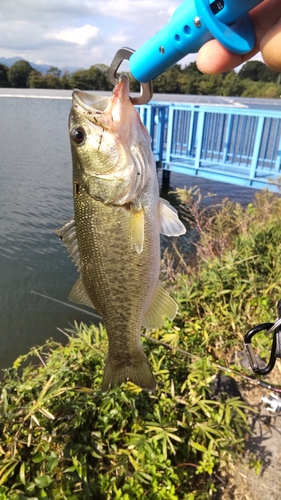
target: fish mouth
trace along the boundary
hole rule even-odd
[[[99,96],[82,91],[78,89],[74,89],[73,94],[72,92],[73,104],[75,106],[80,107],[86,111],[93,111],[93,109],[99,111],[104,111],[108,104],[110,97],[106,96]]]
[[[127,75],[120,75],[120,76],[113,90],[112,96],[99,96],[82,91],[78,89],[74,89],[72,94],[74,107],[79,107],[86,111],[93,111],[93,109],[99,111],[104,111],[109,103],[109,101],[119,101],[129,100],[129,81]]]
[[[113,90],[112,99],[124,100],[124,99],[128,100],[130,91],[129,82],[127,75],[123,74],[122,73],[119,77]]]

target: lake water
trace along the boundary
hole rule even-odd
[[[56,330],[56,326],[65,327],[75,319],[86,320],[85,315],[31,293],[32,290],[54,297],[60,300],[66,300],[71,287],[77,278],[75,269],[60,243],[55,229],[73,214],[72,201],[71,162],[67,126],[70,101],[60,100],[0,98],[0,166],[1,172],[0,195],[0,333],[0,368],[7,367],[17,356],[26,352],[31,346],[45,342],[51,336],[59,340],[63,336]]]
[[[70,290],[78,276],[75,267],[58,238],[55,230],[73,215],[72,194],[72,167],[68,134],[68,116],[71,104],[69,92],[59,93],[52,91],[44,91],[44,95],[51,97],[57,94],[60,99],[4,97],[0,97],[0,169],[1,173],[0,196],[0,369],[10,366],[15,359],[33,346],[44,343],[50,336],[59,341],[65,341],[65,337],[56,328],[67,328],[74,320],[87,322],[95,320],[84,313],[43,297],[45,295],[74,306],[67,298]],[[202,179],[196,179],[196,184],[209,191],[219,191],[224,196],[237,194],[237,200],[251,201],[254,194],[253,190],[231,186]],[[185,176],[172,176],[172,184],[181,186],[192,183],[192,179]],[[9,89],[7,93],[41,96],[43,92]],[[37,296],[33,291],[43,294]]]

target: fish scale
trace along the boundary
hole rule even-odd
[[[109,207],[100,202],[91,200],[91,204],[84,204],[84,200],[75,200],[75,207],[80,204],[85,206],[86,218],[82,214],[82,210],[78,208],[81,218],[77,227],[78,232],[81,225],[85,231],[79,240],[81,260],[81,269],[84,284],[92,301],[102,316],[107,318],[107,331],[109,338],[112,334],[110,345],[114,346],[117,341],[117,336],[122,335],[128,343],[128,353],[132,347],[132,341],[136,336],[133,330],[139,330],[146,303],[150,295],[158,284],[158,275],[152,276],[151,269],[159,270],[160,257],[158,240],[146,237],[143,250],[140,255],[131,248],[130,240],[128,239],[129,227],[129,216],[126,208],[113,206]],[[115,227],[119,227],[113,239],[112,231]],[[147,237],[149,229],[148,223],[146,229]],[[89,264],[84,267],[84,259]],[[131,332],[129,337],[127,333],[127,329]],[[91,213],[89,215],[89,205]],[[88,272],[90,267],[92,272]]]

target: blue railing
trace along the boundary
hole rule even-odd
[[[152,142],[152,148],[156,161],[163,162],[166,155],[167,139],[168,115],[169,109],[169,105],[158,103],[153,103],[137,107],[142,121],[148,129],[151,136]]]
[[[280,174],[281,152],[281,115],[277,111],[229,107],[163,103],[153,102],[139,108],[140,114],[152,137],[152,147],[157,161],[162,163],[163,170],[185,174],[196,175],[215,180],[259,188],[268,187],[274,189],[269,179],[277,180]]]

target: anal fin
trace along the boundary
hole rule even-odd
[[[167,291],[163,287],[161,283],[160,283],[157,289],[150,306],[144,318],[143,326],[146,328],[154,328],[162,326],[164,323],[164,318],[165,316],[172,320],[176,316],[178,309],[176,302],[172,299]]]
[[[69,300],[76,303],[85,305],[92,308],[95,308],[83,284],[81,276],[80,275],[77,281],[71,290],[70,294],[69,295]]]
[[[161,233],[167,236],[178,236],[186,233],[186,229],[183,223],[179,220],[178,216],[177,211],[166,199],[160,198],[159,203],[159,211],[160,233]]]

